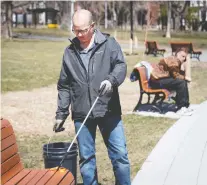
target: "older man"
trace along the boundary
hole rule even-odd
[[[124,60],[123,54],[119,45],[113,38],[101,33],[100,31],[94,28],[94,23],[92,19],[92,13],[83,9],[75,12],[73,16],[73,31],[76,36],[71,42],[71,45],[66,48],[63,56],[62,67],[58,84],[58,106],[56,114],[56,121],[53,129],[56,132],[61,131],[64,123],[69,113],[69,107],[71,103],[72,118],[74,122],[76,134],[98,94],[100,88],[105,86],[102,95],[95,106],[77,138],[79,147],[80,161],[80,171],[83,179],[84,185],[98,185],[96,164],[95,149],[96,128],[98,126],[102,135],[110,157],[113,167],[116,183],[119,185],[130,185],[130,166],[127,153],[126,144],[122,120],[121,119],[121,108],[119,99],[118,86],[124,81],[126,74],[126,64]]]

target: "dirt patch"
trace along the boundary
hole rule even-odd
[[[19,132],[52,135],[53,133],[52,129],[57,103],[56,98],[57,100],[57,94],[56,85],[53,85],[39,89],[35,89],[31,91],[26,91],[10,92],[2,95],[1,98],[2,98],[1,117],[9,120],[12,124],[15,130]],[[127,112],[132,111],[138,100],[139,92],[138,85],[137,81],[133,83],[127,78],[119,89],[123,115]],[[67,130],[74,131],[73,123],[69,116],[65,125]]]

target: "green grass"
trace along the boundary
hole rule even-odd
[[[200,63],[202,64],[198,64],[193,67],[192,68],[192,80],[193,80],[191,85],[190,86],[190,99],[191,103],[199,104],[200,103],[207,100],[207,85],[206,87],[207,81],[207,63]]]
[[[12,41],[2,40],[2,91],[5,93],[11,91],[26,90],[30,90],[34,88],[38,88],[56,83],[59,75],[62,57],[64,49],[69,43],[67,42],[55,42],[31,40],[25,40],[15,39]],[[169,119],[144,117],[133,115],[124,115],[123,118],[125,125],[125,131],[127,140],[127,144],[131,166],[131,178],[133,178],[148,155],[159,139],[165,132],[175,121]],[[31,168],[43,168],[42,145],[48,142],[48,136],[38,135],[34,134],[20,133],[17,132],[17,138],[20,149],[20,153],[26,167]],[[207,99],[207,89],[206,85],[207,73],[207,63],[201,62],[193,64],[192,71],[192,77],[193,81],[190,90],[190,98],[192,103],[200,103]],[[100,183],[108,185],[114,183],[114,176],[112,170],[111,164],[108,158],[107,153],[100,134],[97,134],[97,140],[96,144],[97,152],[96,151]],[[129,77],[134,65],[141,60],[155,62],[159,61],[160,57],[147,56],[143,56],[140,50],[136,55],[127,55],[126,59],[128,67],[127,76]],[[70,141],[74,134],[69,135],[57,135],[51,141]],[[80,174],[78,171],[78,182],[81,182]]]
[[[192,42],[195,48],[206,48],[207,46],[207,36],[206,32],[178,32],[172,31],[171,34],[171,38],[166,38],[162,36],[167,32],[163,31],[148,31],[147,36],[147,40],[154,40],[158,41],[159,44],[164,45],[169,45],[169,42],[174,41]],[[75,36],[68,31],[57,29],[46,29],[48,28],[40,29],[20,28],[15,28],[13,29],[14,33],[24,33],[38,35],[47,35],[57,37],[62,37]],[[128,41],[130,37],[130,31],[125,31],[118,29],[117,32],[117,36],[116,38],[121,42]],[[135,30],[134,33],[134,37],[136,36],[138,40],[138,41],[143,42],[145,37],[145,30],[139,31]],[[114,30],[106,30],[102,29],[102,31],[110,34],[114,36]],[[202,41],[202,42],[199,41],[203,40]]]
[[[207,62],[192,62],[192,66],[191,70],[192,76],[192,81],[189,87],[190,101],[190,102],[194,104],[198,104],[206,100],[207,100],[207,85],[206,87],[207,81]],[[127,70],[127,76],[129,77],[134,65],[138,63],[139,61],[143,60],[153,62],[151,63],[157,62],[159,61],[161,57],[153,57],[149,55],[150,56],[145,56],[143,57],[141,53],[140,55],[136,55],[126,56],[127,64],[128,65]]]
[[[59,73],[64,49],[69,43],[65,42],[55,42],[31,40],[16,40],[12,41],[2,40],[2,59],[1,57],[2,64],[2,92],[14,91],[21,90],[28,90],[45,86],[56,83],[58,78]]]
[[[2,78],[2,82],[1,87],[3,93],[11,91],[29,90],[46,86],[57,83],[57,78],[58,80],[61,65],[61,61],[64,50],[69,43],[70,42],[54,42],[50,41],[28,40],[15,39],[12,41],[2,40]],[[192,103],[199,103],[206,100],[207,89],[206,85],[207,79],[207,62],[199,62],[197,63],[193,62],[192,73],[193,82],[190,91],[190,98]],[[161,57],[154,57],[151,55],[148,56],[144,55],[143,57],[143,52],[139,51],[136,55],[126,55],[127,67],[127,76],[129,77],[134,65],[138,62],[142,60],[153,62],[158,62]]]
[[[128,153],[131,166],[131,179],[133,179],[137,172],[140,168],[142,164],[155,145],[161,137],[166,131],[174,122],[174,120],[167,119],[163,118],[156,118],[144,117],[133,115],[124,115],[123,118],[127,143]],[[43,153],[42,148],[44,144],[48,143],[49,136],[35,135],[29,135],[22,133],[17,133],[17,140],[20,152],[21,157],[23,160],[25,167],[30,168],[44,168],[44,163],[42,155]],[[108,155],[103,141],[99,131],[97,132],[96,147],[97,166],[98,170],[99,180],[102,185],[114,184],[114,177],[110,160],[108,159]],[[51,142],[60,141],[72,141],[73,135],[61,135],[57,134],[52,138]],[[79,184],[82,180],[78,169],[78,180]]]
[[[43,28],[39,29],[31,28],[13,28],[13,32],[16,34],[24,33],[28,34],[39,35],[45,35],[59,37],[68,37],[70,36],[70,32],[65,30],[57,29],[53,29]]]

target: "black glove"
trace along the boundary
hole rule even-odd
[[[57,120],[56,119],[53,127],[53,131],[56,132],[60,132],[65,130],[65,127],[64,129],[63,125],[65,121],[66,120],[62,120],[58,119]]]

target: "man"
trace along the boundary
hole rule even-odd
[[[177,114],[182,115],[190,115],[192,114],[192,110],[188,108],[190,104],[189,101],[189,95],[187,83],[188,81],[192,81],[190,77],[185,75],[183,71],[181,69],[181,65],[185,63],[187,59],[187,55],[188,53],[186,49],[187,48],[180,48],[176,51],[175,56],[173,56],[167,57],[160,60],[159,64],[154,66],[152,71],[151,73],[151,77],[149,83],[152,88],[162,88],[174,91],[176,91],[176,95],[175,99],[177,107]]]
[[[76,134],[79,129],[83,121],[99,93],[100,88],[105,87],[101,97],[97,102],[84,126],[83,126],[77,138],[79,147],[80,161],[80,170],[83,180],[84,185],[98,185],[95,152],[95,147],[96,129],[98,125],[102,135],[110,157],[113,167],[116,183],[120,185],[130,185],[130,166],[128,158],[122,120],[121,119],[121,109],[118,91],[118,86],[124,81],[126,74],[126,64],[124,60],[123,54],[119,45],[114,39],[103,34],[98,30],[94,28],[94,23],[92,20],[92,14],[88,11],[83,9],[75,12],[73,16],[73,31],[76,36],[71,42],[71,45],[65,49],[60,76],[58,83],[58,106],[56,114],[56,121],[53,129],[56,132],[61,131],[66,118],[69,114],[69,105],[71,104],[72,119],[74,120]]]

